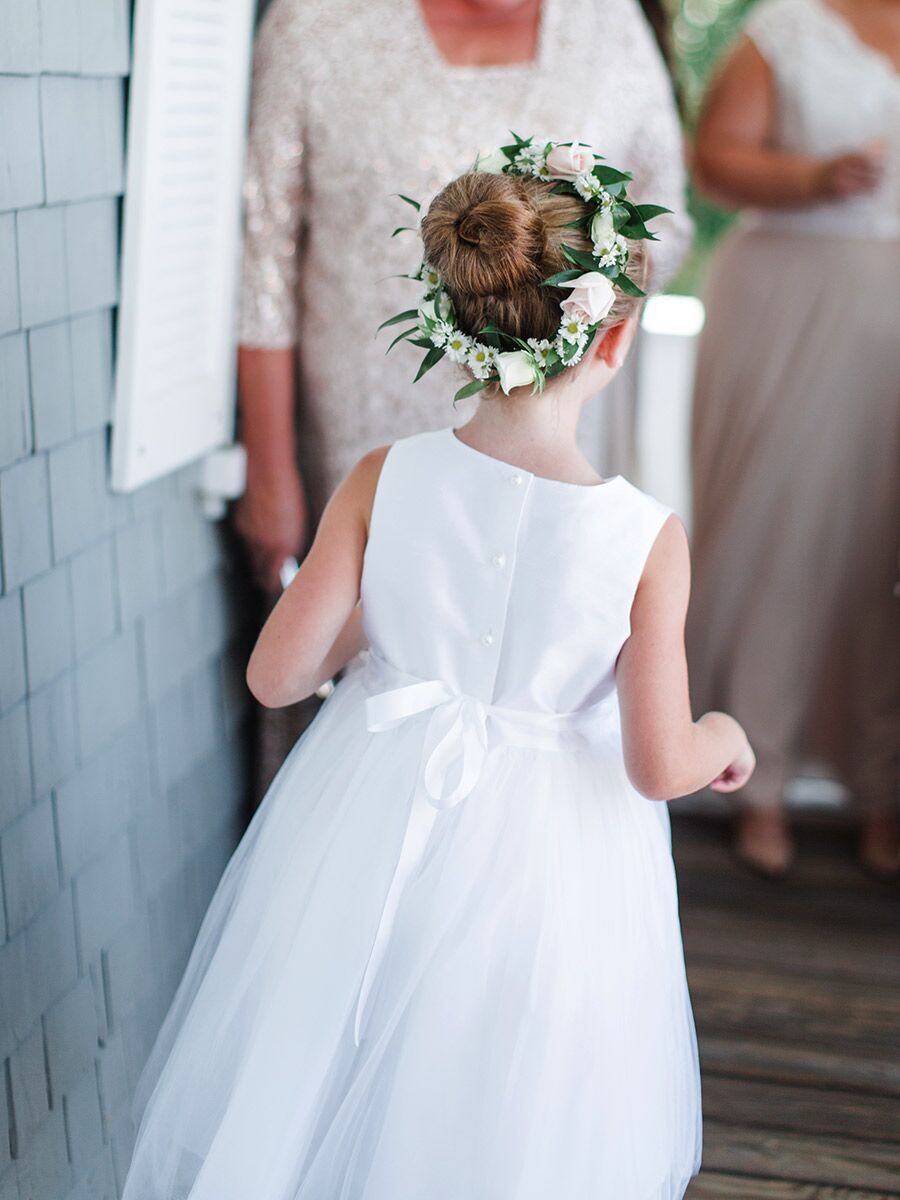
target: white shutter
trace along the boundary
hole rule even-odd
[[[113,488],[129,491],[229,441],[232,433],[236,287],[240,248],[241,191],[254,0],[137,0],[128,129],[128,157],[112,462]]]

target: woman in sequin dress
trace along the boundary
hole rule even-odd
[[[407,224],[411,209],[386,197],[396,190],[427,201],[447,177],[469,164],[473,146],[487,152],[508,139],[509,129],[578,135],[586,142],[603,143],[611,160],[634,172],[636,198],[646,195],[676,211],[659,224],[660,249],[653,263],[654,286],[672,272],[686,249],[690,226],[684,213],[681,138],[668,77],[650,29],[634,0],[291,0],[273,0],[262,22],[255,57],[247,186],[247,219],[240,341],[241,435],[248,452],[248,489],[236,511],[237,526],[249,548],[259,583],[276,592],[281,562],[301,552],[307,534],[306,506],[314,520],[334,486],[368,448],[447,422],[455,383],[451,372],[439,366],[411,392],[408,363],[384,353],[388,340],[358,337],[413,300],[409,281],[385,278],[416,267],[414,243],[403,235],[390,239],[392,226]],[[261,783],[266,783],[297,735],[297,714],[277,714],[263,731]]]

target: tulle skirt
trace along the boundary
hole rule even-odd
[[[685,977],[666,809],[637,796],[625,777],[620,755],[491,745],[475,790],[457,806],[438,814],[422,860],[405,887],[368,1005],[364,1038],[357,1047],[353,1030],[360,987],[400,851],[418,775],[424,716],[383,734],[366,732],[364,671],[345,678],[288,758],[223,877],[142,1080],[136,1104],[143,1115],[124,1200],[668,1200],[680,1199],[699,1164],[701,1127],[696,1042]]]

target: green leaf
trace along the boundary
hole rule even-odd
[[[425,349],[430,349],[433,345],[430,339],[425,337],[410,338],[410,344]]]
[[[413,334],[417,332],[418,326],[414,326],[397,335],[392,341],[385,352],[387,354],[399,342],[408,338]]]
[[[502,349],[504,340],[508,340],[508,336],[494,324],[489,324],[481,329],[476,336],[486,344],[498,350]]]
[[[605,185],[610,184],[624,183],[633,179],[633,175],[629,173],[620,171],[609,166],[597,164],[592,170],[592,174],[600,183]]]
[[[645,204],[641,205],[634,205],[634,210],[640,220],[644,222],[664,214],[670,213],[673,211],[663,206],[650,204]]]
[[[562,248],[564,255],[568,260],[581,267],[588,272],[593,272],[597,270],[598,266],[596,260],[590,253],[578,250],[574,248],[564,244]]]
[[[578,277],[585,272],[580,269],[576,270],[569,270],[558,273],[542,281],[540,286],[545,287],[557,287]]]
[[[551,194],[564,195],[570,195],[579,196],[573,184],[567,181],[558,181],[551,190]]]
[[[414,308],[400,313],[380,324],[376,332],[380,332],[383,329],[398,324],[403,321],[418,318],[418,309]]]
[[[433,347],[425,356],[415,377],[413,382],[417,382],[421,378],[444,357],[444,352],[442,348],[438,347]]]
[[[421,210],[421,206],[419,202],[401,193],[392,194],[396,196],[406,203],[410,205],[418,212]]]
[[[465,385],[456,392],[453,398],[454,404],[461,400],[465,399],[476,394],[484,389],[496,380],[480,380],[476,379]]]
[[[647,294],[628,276],[622,271],[613,281],[615,286],[619,288],[624,294],[635,297],[642,297]]]

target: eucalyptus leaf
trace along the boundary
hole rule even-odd
[[[418,318],[418,309],[414,308],[398,314],[381,323],[376,332],[380,332],[383,329],[398,324],[403,321]]]
[[[496,380],[480,380],[476,379],[465,385],[456,392],[453,398],[454,404],[461,400],[468,398],[483,390]]]
[[[392,341],[385,352],[387,354],[399,342],[408,338],[413,334],[417,332],[418,326],[414,326],[397,335]]]
[[[444,352],[442,348],[438,347],[433,347],[425,356],[413,381],[416,382],[420,379],[444,357]]]
[[[406,203],[412,206],[417,212],[421,211],[421,206],[419,202],[401,193],[393,193],[396,196]]]

